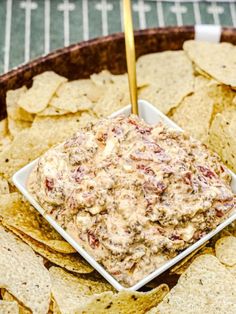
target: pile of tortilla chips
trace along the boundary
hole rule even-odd
[[[7,92],[7,118],[0,122],[0,313],[35,313],[39,314],[54,313],[68,314],[81,313],[89,314],[96,313],[161,313],[165,314],[196,313],[236,313],[236,225],[232,224],[210,241],[169,270],[162,279],[156,278],[140,292],[123,291],[118,293],[69,245],[19,193],[12,183],[12,175],[19,169],[84,126],[112,113],[129,103],[128,83],[127,74],[114,75],[105,70],[100,73],[91,75],[88,79],[69,81],[53,72],[46,72],[34,77],[31,88],[25,86]],[[189,41],[184,43],[183,51],[169,51],[141,56],[137,62],[138,86],[139,98],[148,100],[193,136],[199,139],[219,154],[228,167],[236,172],[236,47],[230,44],[217,44]],[[165,282],[170,283],[171,291]]]

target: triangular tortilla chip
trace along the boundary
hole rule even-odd
[[[167,313],[176,314],[181,313],[190,314],[215,313],[213,314],[232,313],[236,313],[236,289],[234,276],[221,264],[216,257],[207,254],[196,258],[190,266],[181,276],[177,284],[157,307],[150,313],[167,314]]]
[[[3,314],[18,314],[19,312],[19,307],[16,301],[8,302],[10,301],[4,301],[0,300],[0,313]]]
[[[29,236],[35,240],[42,243],[55,250],[60,252],[67,253],[71,253],[75,251],[49,224],[30,204],[23,199],[19,193],[15,192],[10,194],[2,195],[0,197],[0,216],[3,219],[3,223],[10,226],[15,228]]]
[[[37,241],[36,241],[30,237],[16,229],[7,225],[3,225],[5,226],[11,231],[18,236],[26,243],[38,254],[39,254],[47,260],[63,268],[67,269],[67,270],[75,273],[84,274],[90,273],[94,270],[78,253],[70,254],[66,254],[60,253],[50,249],[45,245]]]
[[[223,237],[216,242],[215,248],[216,256],[219,260],[222,263],[227,266],[232,266],[236,265],[236,237],[232,236],[225,236],[227,237]]]
[[[52,284],[52,293],[58,308],[62,314],[68,313],[99,314],[107,313],[108,314],[118,313],[122,314],[137,313],[135,314],[143,313],[160,302],[168,291],[168,286],[162,285],[151,291],[146,293],[127,291],[122,291],[118,293],[114,293],[111,286],[100,281],[96,281],[94,282],[91,280],[74,276],[66,272],[59,268],[53,267],[49,271],[51,276]]]
[[[236,88],[236,46],[229,43],[214,43],[199,41],[189,40],[184,43],[183,48],[191,60],[203,71],[218,81],[226,85]]]
[[[3,227],[0,226],[0,287],[4,287],[6,289],[16,298],[34,313],[39,314],[43,314],[47,313],[50,304],[51,284],[50,277],[48,271],[44,266],[41,259],[37,257],[32,249],[11,233],[6,231]]]

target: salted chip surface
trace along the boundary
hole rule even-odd
[[[194,70],[194,74],[196,75],[200,75],[205,78],[210,80],[211,79],[213,78],[208,74],[205,72],[195,64],[193,63],[192,65]]]
[[[111,84],[109,84],[104,92],[103,96],[100,99],[95,105],[93,108],[93,110],[98,117],[106,117],[108,116],[112,113],[116,111],[129,104],[130,100],[129,101],[128,85],[126,86]]]
[[[230,272],[235,278],[236,280],[236,265],[233,266],[229,267],[231,266],[227,266],[227,268]]]
[[[236,69],[236,46],[229,43],[214,43],[199,41],[189,40],[184,43],[183,48],[186,53],[191,60],[203,71],[218,81],[226,85],[236,88],[236,75],[235,77]]]
[[[234,171],[236,171],[236,140],[235,136],[236,132],[236,111],[234,108],[223,112],[216,115],[211,125],[209,132],[209,145],[213,150],[219,154],[222,159],[226,164],[226,165]]]
[[[4,138],[7,134],[8,132],[7,118],[6,118],[0,121],[0,139]]]
[[[1,177],[0,178],[0,195],[2,194],[6,194],[10,193],[9,189],[9,185],[7,180]]]
[[[52,105],[48,105],[43,111],[37,113],[37,116],[55,116],[64,115],[70,113],[68,110],[59,109],[51,106]]]
[[[233,101],[235,94],[235,93],[230,87],[223,85],[215,83],[212,83],[212,84],[209,89],[209,96],[213,99],[214,103],[214,109],[213,116],[215,116],[215,114],[225,111],[227,115],[227,110],[232,107],[233,109]],[[236,106],[235,109],[236,111]]]
[[[2,290],[2,296],[3,300],[10,302],[16,302],[18,306],[19,310],[19,314],[31,314],[31,311],[25,307],[21,304],[19,304],[17,300],[7,291],[3,289],[2,288],[3,292]]]
[[[11,138],[10,134],[7,134],[5,137],[0,139],[0,153],[4,151],[7,147],[9,147],[12,141],[12,136]]]
[[[18,101],[18,105],[25,110],[30,113],[37,113],[45,109],[49,103],[50,100],[58,88],[62,83],[67,81],[67,79],[51,71],[47,71],[34,77],[33,79],[33,83],[32,87],[25,92],[25,93],[21,95]]]
[[[87,279],[76,277],[66,272],[59,268],[53,267],[49,271],[51,276],[53,289],[52,290],[53,296],[61,313],[76,313],[93,314],[97,313],[100,314],[107,313],[111,314],[116,313],[124,314],[135,313],[145,313],[147,310],[156,305],[161,301],[168,291],[168,285],[162,285],[151,291],[146,293],[139,292],[123,291],[116,294],[110,285],[102,282],[89,280]]]
[[[233,105],[236,105],[236,94],[233,100]]]
[[[83,305],[87,303],[88,299],[94,294],[98,294],[107,291],[113,291],[113,289],[109,284],[105,282],[95,281],[78,277],[71,274],[58,267],[51,267],[49,270],[50,275],[52,284],[52,294],[60,311],[61,314],[76,313],[80,313],[79,311]]]
[[[27,90],[26,86],[21,86],[23,87],[13,90],[11,90],[7,91],[6,98],[6,104],[7,114],[11,119],[18,120],[29,121],[33,121],[34,116],[30,113],[26,111],[22,108],[19,106],[18,101],[26,92]]]
[[[232,236],[226,236],[228,237],[223,237],[216,242],[215,248],[216,256],[219,260],[219,261],[227,266],[232,266],[236,265],[236,237]]]
[[[209,87],[205,86],[196,90],[192,95],[185,97],[178,107],[173,111],[171,118],[181,127],[186,131],[190,133],[193,137],[198,139],[205,143],[207,139],[210,123],[214,108],[214,102],[209,93]]]
[[[50,302],[51,286],[50,278],[48,270],[44,266],[41,260],[37,257],[32,249],[11,233],[6,231],[3,227],[0,227],[0,286],[6,289],[16,298],[34,313],[40,314],[44,314],[48,311]]]
[[[148,54],[139,58],[137,62],[137,68],[138,86],[142,87],[139,91],[139,98],[147,100],[157,107],[161,111],[166,114],[173,108],[177,107],[183,98],[193,91],[194,81],[193,71],[191,61],[188,59],[183,51],[167,51],[165,52]]]
[[[11,301],[6,301],[0,300],[0,314],[18,314],[19,312],[19,308],[17,302],[15,301],[9,302]]]
[[[122,291],[116,294],[111,295],[109,292],[105,292],[97,296],[93,296],[90,301],[83,309],[80,313],[89,314],[101,314],[106,313],[111,314],[115,313],[126,314],[138,313],[137,314],[147,313],[147,309],[148,310],[162,301],[164,297],[169,291],[168,286],[163,284],[158,287],[146,293],[140,292]]]
[[[51,99],[50,104],[53,107],[58,109],[67,111],[71,113],[75,113],[79,111],[82,111],[90,109],[92,107],[92,103],[90,99],[87,97],[83,96],[73,97],[73,95],[69,93],[66,93],[58,97],[56,96],[55,96]]]
[[[101,88],[105,88],[110,85],[125,86],[127,87],[128,85],[128,78],[127,73],[116,75],[113,74],[107,70],[103,70],[99,73],[95,73],[90,76],[91,80],[96,86]]]
[[[3,224],[14,228],[27,235],[37,241],[56,251],[64,253],[71,253],[76,251],[65,241],[62,238],[48,223],[28,202],[24,201],[19,193],[15,192],[10,194],[2,195],[0,197],[0,216],[3,220]]]
[[[187,270],[187,269],[197,257],[206,254],[210,254],[214,255],[214,251],[212,247],[203,247],[201,248],[196,250],[190,254],[176,265],[172,269],[171,267],[170,273],[173,274],[181,275],[183,272]]]
[[[103,91],[101,87],[96,85],[91,79],[79,79],[62,84],[56,92],[57,96],[61,96],[65,94],[72,94],[73,97],[77,97],[81,96],[88,97],[89,100],[93,102],[97,102],[102,95]]]
[[[201,89],[202,87],[206,87],[205,86],[210,84],[211,82],[211,80],[201,75],[196,75],[194,78],[194,90],[196,91],[197,89]]]
[[[37,253],[51,262],[59,266],[75,273],[84,274],[90,273],[94,270],[78,253],[70,254],[60,253],[56,251],[51,249],[45,245],[33,239],[17,229],[10,227],[7,225],[5,226],[18,236],[25,242]]]
[[[10,119],[12,118],[8,117],[8,128],[10,133],[13,138],[19,134],[19,132],[20,132],[25,129],[30,128],[32,123],[28,121],[18,120]]]
[[[226,267],[222,265],[216,257],[207,254],[196,258],[187,270],[180,277],[176,286],[169,292],[161,303],[152,312],[152,314],[156,313],[161,314],[178,314],[183,313],[190,314],[215,313],[213,314],[232,313],[236,313],[236,289],[234,276],[228,271]]]

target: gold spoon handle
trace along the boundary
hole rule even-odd
[[[131,105],[131,112],[134,114],[138,115],[137,91],[136,69],[135,47],[134,42],[133,26],[132,19],[132,13],[130,0],[123,0],[123,6],[124,26],[125,42],[126,52],[127,68],[128,72],[129,86]]]

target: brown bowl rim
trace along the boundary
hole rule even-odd
[[[83,41],[69,45],[70,46],[60,48],[53,51],[48,54],[40,56],[27,62],[20,65],[1,75],[0,76],[0,84],[20,73],[25,71],[42,63],[47,60],[54,59],[59,56],[74,50],[78,50],[78,49],[87,47],[101,43],[101,41],[108,42],[112,40],[123,39],[125,34],[122,32],[117,32],[119,33],[114,33],[107,36],[103,36],[94,38],[87,41]],[[185,26],[173,26],[161,27],[149,28],[142,30],[137,30],[134,32],[136,37],[148,35],[153,34],[159,34],[180,32],[194,34],[195,30],[194,25]],[[236,28],[230,27],[222,27],[221,37],[221,41],[228,38],[232,36],[236,36]]]

